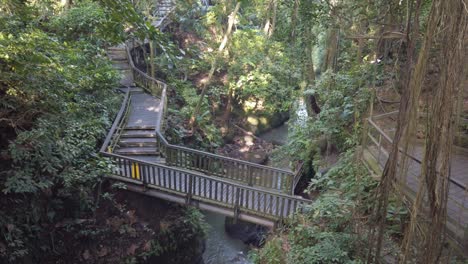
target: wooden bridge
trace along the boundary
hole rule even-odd
[[[100,153],[110,159],[114,165],[113,174],[108,177],[125,183],[128,189],[173,202],[195,206],[199,208],[261,225],[273,227],[285,218],[292,216],[297,210],[303,210],[311,201],[294,195],[294,189],[302,174],[301,168],[296,174],[290,171],[257,164],[171,144],[166,139],[163,133],[165,114],[167,107],[167,84],[150,76],[135,66],[134,58],[141,46],[133,42],[109,49],[108,54],[122,74],[121,89],[126,93],[122,105],[101,149]]]
[[[449,242],[455,245],[462,253],[466,255],[468,251],[468,192],[466,187],[468,183],[468,149],[457,147],[454,146],[454,153],[452,154],[451,169],[447,207],[447,221],[446,225],[449,238]],[[391,120],[396,120],[397,111],[371,117],[368,120],[368,126],[367,139],[364,145],[363,159],[370,169],[380,176],[387,161],[393,140],[394,126],[390,126],[389,130],[384,128],[384,124],[394,122]],[[421,166],[424,153],[423,143],[418,143],[416,139],[414,145],[405,153],[401,150],[399,157],[406,156],[405,165],[400,161],[398,165],[399,175],[397,183],[405,196],[409,202],[414,201],[417,192],[419,188],[420,182]]]

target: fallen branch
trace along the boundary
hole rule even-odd
[[[399,101],[394,101],[383,99],[377,96],[377,100],[378,100],[383,103],[390,104],[396,104],[401,102]]]

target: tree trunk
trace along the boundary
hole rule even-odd
[[[312,29],[308,29],[307,32],[308,39],[309,43],[308,47],[306,49],[306,56],[308,60],[307,67],[306,72],[307,70],[307,79],[308,87],[311,88],[315,85],[315,81],[316,77],[315,73],[313,57],[313,49],[314,43],[312,40],[313,38]],[[306,108],[308,115],[308,116],[312,116],[321,112],[321,110],[317,102],[315,95],[309,94],[308,93],[305,97]]]
[[[298,17],[299,4],[299,0],[295,0],[294,2],[294,6],[291,17],[291,33],[290,35],[292,44],[293,43],[295,43],[296,32],[296,28]]]
[[[232,111],[232,107],[234,94],[234,88],[233,88],[230,86],[229,88],[227,101],[225,111],[223,115],[222,121],[223,123],[223,133],[227,130],[229,123],[230,116]]]
[[[266,12],[267,14],[264,27],[263,29],[264,33],[268,38],[272,35],[276,25],[277,2],[277,1],[278,0],[270,0]]]
[[[330,69],[333,71],[335,70],[336,54],[337,56],[338,44],[339,30],[336,28],[331,28],[329,32],[327,42],[327,48],[323,66],[322,67],[322,71],[325,71]]]
[[[370,242],[368,262],[375,263],[379,261],[380,257],[384,232],[390,192],[397,173],[397,166],[399,162],[405,164],[405,156],[399,157],[400,147],[401,145],[404,153],[408,152],[409,136],[416,121],[416,117],[418,102],[423,81],[426,71],[429,53],[432,43],[433,35],[437,25],[435,0],[432,5],[425,40],[421,49],[416,67],[410,74],[409,85],[403,92],[401,100],[396,130],[393,143],[388,160],[383,170],[381,182],[378,187],[376,194],[377,196],[375,210],[373,214],[373,220],[376,225],[375,230],[371,230],[369,242]],[[412,65],[412,54],[408,54],[407,64]],[[374,242],[374,232],[377,232],[377,236]],[[375,256],[371,253],[375,249]],[[413,69],[410,65],[406,67]],[[413,33],[418,35],[418,32]]]
[[[193,113],[189,121],[189,125],[192,131],[192,133],[194,129],[196,124],[196,118],[200,111],[201,106],[207,90],[207,86],[209,85],[214,74],[215,70],[217,66],[217,61],[221,56],[224,49],[228,43],[230,37],[237,13],[240,7],[240,2],[237,2],[235,7],[231,14],[229,15],[228,26],[221,43],[218,49],[218,51],[211,65],[211,68],[208,77],[207,81],[203,85],[202,90],[198,101]]]
[[[443,45],[439,60],[441,71],[437,89],[435,89],[429,118],[430,118],[426,143],[422,174],[425,179],[428,197],[430,222],[424,230],[425,243],[419,251],[423,251],[419,258],[420,263],[438,263],[445,237],[444,233],[447,214],[447,206],[452,148],[454,142],[456,118],[456,110],[457,98],[464,74],[463,66],[466,65],[465,56],[466,49],[463,45],[466,37],[468,14],[460,0],[443,0],[441,9],[443,13],[440,24],[443,28],[440,41]]]
[[[155,78],[155,58],[154,43],[151,39],[149,42],[150,50],[150,76],[153,78]]]
[[[274,32],[276,26],[277,12],[277,2],[276,0],[272,0],[273,4],[273,12],[271,20],[271,25],[270,29],[268,33],[268,37],[271,37]]]

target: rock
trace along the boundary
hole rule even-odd
[[[247,153],[243,153],[242,158],[244,160],[246,160],[253,163],[260,164],[265,164],[268,158],[268,156],[265,152],[260,150],[261,151],[256,151]]]
[[[248,114],[246,118],[242,122],[241,126],[245,128],[249,131],[253,131],[256,136],[270,130],[281,125],[289,119],[289,112],[268,113],[264,113],[258,112],[260,113],[252,113]]]
[[[243,243],[252,245],[256,247],[259,247],[263,245],[265,237],[266,237],[268,232],[268,228],[263,226],[253,224],[245,222],[239,220],[235,224],[233,218],[226,217],[225,224],[225,230],[229,236],[241,240]]]

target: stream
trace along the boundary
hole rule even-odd
[[[203,258],[205,264],[249,264],[253,263],[247,257],[249,249],[248,245],[244,244],[241,240],[230,237],[225,230],[225,218],[227,217],[218,214],[207,212],[203,212],[206,221],[210,228],[207,235],[206,242],[206,246]],[[260,138],[278,145],[286,144],[287,140],[288,125],[287,122],[282,125],[267,132],[259,136]]]
[[[225,232],[225,216],[209,212],[203,212],[205,216],[205,220],[210,228],[207,235],[205,251],[203,255],[204,264],[250,264],[252,263],[247,257],[249,246],[243,243],[241,240],[232,238]]]
[[[249,246],[243,243],[241,240],[230,237],[225,230],[225,216],[208,212],[203,212],[206,221],[210,228],[207,235],[205,251],[203,255],[204,264],[249,264],[253,263],[248,259]],[[290,120],[282,125],[260,135],[258,137],[277,145],[283,145],[287,143],[288,135],[288,123],[292,122],[299,125],[304,125],[307,119],[307,114],[304,101],[303,100],[298,100],[296,107],[294,121]],[[287,164],[267,164],[282,167],[289,165]]]
[[[280,126],[272,129],[258,136],[264,140],[272,143],[276,145],[285,145],[288,140],[288,129],[291,122],[295,125],[301,126],[305,126],[308,116],[305,103],[303,99],[298,99],[295,104],[293,110],[295,108],[293,118],[284,123]]]

